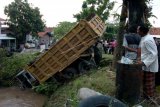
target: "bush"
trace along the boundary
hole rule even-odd
[[[34,86],[33,88],[36,92],[47,95],[48,96],[52,95],[53,92],[56,91],[59,86],[59,84],[55,81],[51,81],[53,82],[46,82],[37,86]]]
[[[113,55],[105,54],[103,54],[103,57],[100,63],[100,67],[111,66],[113,59]]]
[[[3,58],[6,57],[7,51],[5,49],[1,48],[0,49],[0,63],[1,63]]]
[[[15,83],[12,81],[17,74],[18,73],[24,68],[27,64],[28,63],[33,59],[34,59],[35,55],[31,54],[18,54],[20,53],[17,54],[10,57],[3,57],[2,61],[1,62],[0,76],[0,80],[1,86],[7,86],[14,85],[11,83]]]

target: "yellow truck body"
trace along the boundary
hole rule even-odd
[[[79,58],[81,54],[91,46],[97,41],[97,38],[102,35],[105,29],[105,25],[100,18],[96,15],[89,21],[83,20],[82,20],[72,29],[62,38],[40,57],[32,64],[25,67],[25,71],[26,71],[29,73],[41,83],[42,83],[54,75],[55,73],[60,72],[63,70],[72,63]]]

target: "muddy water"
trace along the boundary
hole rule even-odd
[[[0,107],[43,107],[44,102],[46,101],[47,97],[36,93],[34,92],[32,91],[34,90],[25,89],[27,90],[22,90],[16,87],[11,87],[9,88],[0,88]]]

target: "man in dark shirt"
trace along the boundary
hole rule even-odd
[[[128,33],[127,32],[124,36],[123,42],[123,46],[125,49],[125,56],[124,54],[125,57],[130,59],[135,60],[137,57],[138,50],[141,38],[137,33],[137,27],[138,26],[134,25],[130,27],[129,26]]]

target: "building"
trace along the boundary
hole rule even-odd
[[[160,43],[160,27],[153,27],[155,28],[150,28],[149,34],[153,36],[154,38],[155,36]]]
[[[45,47],[47,50],[52,43],[53,41],[53,28],[51,27],[46,27],[44,31],[45,32],[40,32],[38,33],[39,39],[39,44],[41,45],[45,45]]]
[[[8,32],[9,34],[8,27],[5,26],[5,20],[1,18],[0,19],[0,46],[1,48],[5,48],[9,51],[17,49],[16,48],[16,38],[11,37],[7,36]]]

